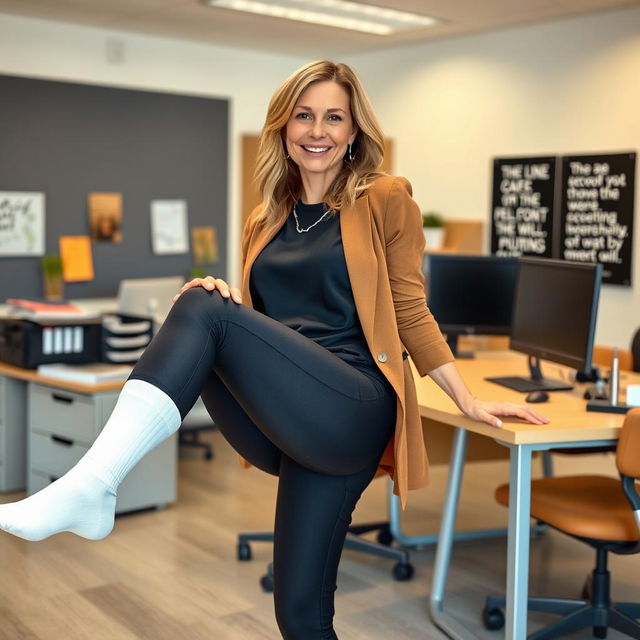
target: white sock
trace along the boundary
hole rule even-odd
[[[28,540],[40,540],[61,531],[70,531],[80,536],[94,540],[106,537],[113,529],[117,488],[127,474],[147,453],[177,430],[181,423],[179,410],[169,396],[153,385],[141,380],[130,380],[125,383],[111,416],[88,452],[68,473],[41,491],[21,501],[0,506],[0,529]]]

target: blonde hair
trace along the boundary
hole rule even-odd
[[[316,61],[303,66],[286,79],[274,94],[270,102],[259,142],[254,179],[258,190],[261,194],[263,207],[257,218],[269,227],[276,226],[284,221],[299,196],[301,179],[298,167],[288,157],[283,136],[283,132],[299,98],[312,83],[323,81],[334,81],[341,85],[349,95],[352,119],[358,130],[352,146],[353,160],[345,162],[325,196],[325,201],[333,212],[352,205],[357,197],[370,185],[374,178],[381,174],[380,169],[384,153],[383,135],[369,99],[360,81],[353,70],[345,64],[326,61]]]

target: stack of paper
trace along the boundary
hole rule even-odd
[[[79,319],[96,318],[101,314],[95,312],[91,312],[75,304],[64,302],[59,303],[27,299],[7,298],[5,302],[12,307],[9,312],[12,317],[24,318],[33,320],[56,319]]]
[[[73,364],[55,363],[53,364],[43,364],[38,366],[37,370],[39,375],[63,380],[87,384],[94,384],[117,381],[126,379],[131,372],[133,367],[128,365],[117,365],[102,363],[80,364]]]

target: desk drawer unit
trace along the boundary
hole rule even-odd
[[[51,434],[89,445],[93,442],[101,427],[102,415],[100,405],[100,398],[98,394],[90,395],[36,384],[32,384],[29,396],[29,420],[31,428],[40,432]]]
[[[0,492],[10,492],[24,489],[26,485],[26,445],[27,435],[26,412],[26,402],[27,384],[23,381],[0,375]]]
[[[30,460],[32,468],[55,478],[59,477],[78,462],[81,457],[87,452],[88,446],[76,442],[72,440],[51,434],[42,434],[34,431],[31,435]]]
[[[29,383],[29,408],[28,451],[29,469],[27,490],[29,494],[33,494],[57,479],[73,466],[90,447],[109,417],[117,401],[118,392],[79,393],[38,384]],[[177,437],[174,435],[150,452],[129,474],[118,490],[116,513],[163,506],[176,500],[177,470]]]

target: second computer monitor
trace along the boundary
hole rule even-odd
[[[580,371],[590,371],[602,271],[602,265],[543,259],[521,258],[519,262],[518,279],[510,340],[510,348],[529,355],[530,377],[490,378],[495,382],[519,391],[571,389],[571,382],[543,378],[540,368],[540,359],[548,360],[565,365]]]
[[[512,310],[517,274],[517,258],[489,256],[469,256],[446,254],[428,256],[425,262],[425,274],[427,278],[427,297],[428,305],[453,351],[457,356],[457,336],[464,334],[495,335],[509,335],[512,321]]]
[[[543,259],[521,259],[510,343],[511,348],[539,358],[554,361],[581,371],[590,370],[602,270],[602,265]]]

